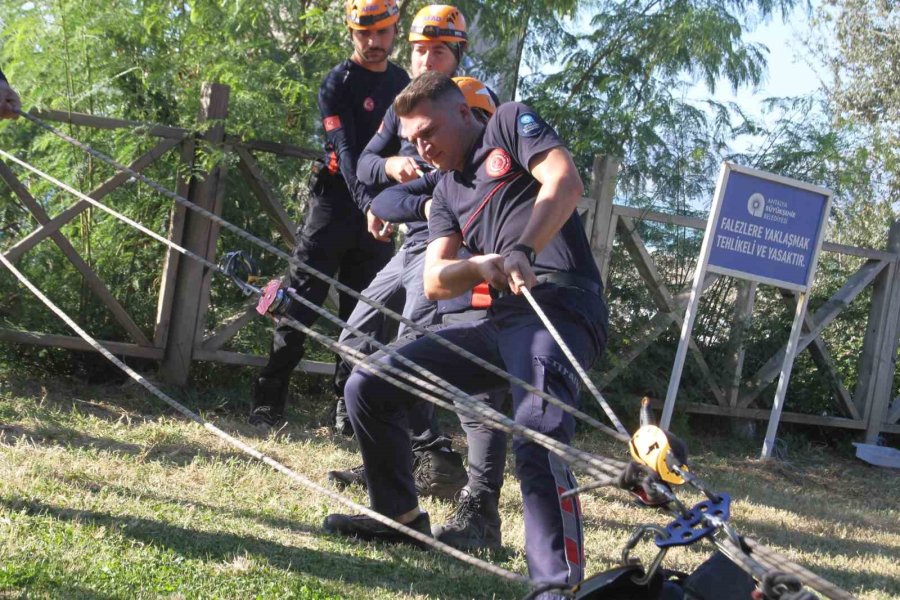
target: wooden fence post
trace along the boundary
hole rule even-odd
[[[620,161],[615,157],[597,154],[594,159],[590,192],[590,196],[594,201],[593,209],[588,214],[590,221],[587,228],[588,237],[604,286],[606,286],[616,227],[615,218],[613,211],[613,199],[615,192]]]
[[[900,331],[900,221],[895,221],[889,230],[887,250],[898,255],[890,266],[882,271],[873,286],[872,304],[863,352],[863,363],[860,368],[860,384],[856,391],[863,391],[865,395],[855,396],[858,408],[860,402],[865,401],[864,410],[860,410],[866,423],[865,443],[875,443],[887,419],[888,409],[893,396],[892,387],[895,372]]]
[[[747,280],[738,280],[737,285],[737,295],[734,308],[734,322],[729,341],[726,370],[732,373],[731,381],[727,384],[725,392],[728,406],[733,408],[737,406],[746,352],[745,341],[751,325],[758,283]],[[731,421],[732,433],[748,438],[755,434],[756,424],[753,419],[740,419],[736,418]]]
[[[187,381],[194,349],[201,342],[209,296],[209,274],[199,262],[181,258],[175,271],[166,273],[167,279],[174,276],[174,288],[171,293],[171,310],[164,356],[160,369],[162,380],[183,386]],[[229,86],[205,83],[202,90],[200,121],[218,121],[207,130],[204,138],[213,148],[220,148],[225,138],[224,120],[227,116]],[[219,227],[195,212],[188,210],[183,213],[183,228],[180,245],[210,260],[215,260],[215,250]],[[221,164],[215,167],[203,178],[192,178],[188,199],[200,206],[216,214],[220,214],[225,182],[225,166]],[[172,233],[177,233],[177,226]],[[167,287],[164,281],[163,290]]]

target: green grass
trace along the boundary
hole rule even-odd
[[[321,520],[335,508],[328,501],[292,484],[283,476],[241,454],[193,424],[185,421],[134,385],[93,387],[62,380],[22,382],[0,373],[0,598],[517,598],[526,590],[478,572],[448,557],[409,548],[350,542],[323,534]],[[695,470],[716,488],[733,493],[735,526],[864,599],[900,598],[900,478],[896,472],[876,469],[812,446],[798,449],[803,462],[766,464],[750,459],[759,448],[718,440],[715,449],[703,438],[693,443]],[[257,439],[242,421],[241,390],[175,394],[191,407],[202,406],[208,418],[300,472],[324,483],[325,470],[352,466],[358,462],[352,443],[331,438],[314,424],[327,407],[322,398],[307,398],[291,412],[292,424],[273,436]],[[665,523],[663,516],[633,507],[623,493],[611,491],[583,498],[589,572],[613,566],[634,526],[643,522]],[[509,569],[524,573],[522,508],[516,481],[509,475],[501,498],[505,550],[489,558]],[[665,565],[687,571],[705,560],[709,545],[670,551]],[[610,455],[623,456],[626,448],[582,434],[578,445]],[[453,508],[447,503],[425,500],[434,523],[444,519]],[[643,544],[637,555],[650,560],[653,551]],[[354,500],[366,502],[361,490],[351,490]],[[685,494],[686,501],[698,501],[697,495]]]

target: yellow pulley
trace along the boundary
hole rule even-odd
[[[666,432],[657,426],[648,424],[641,427],[635,432],[629,443],[629,447],[632,457],[638,462],[645,465],[655,471],[664,482],[679,485],[685,483],[685,479],[674,470],[688,471],[687,466],[680,463],[674,453]]]

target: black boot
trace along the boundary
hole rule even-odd
[[[453,499],[460,490],[468,481],[468,476],[462,462],[462,458],[458,453],[448,450],[426,450],[414,452],[414,476],[416,489],[419,496],[431,496],[448,500]]]
[[[334,428],[336,432],[348,438],[352,438],[354,434],[347,410],[344,398],[342,397],[337,397],[336,400],[335,411]]]
[[[501,546],[501,520],[499,515],[497,495],[489,492],[473,494],[467,485],[460,491],[457,508],[447,523],[433,527],[432,532],[436,539],[453,547],[465,551],[484,548],[498,550]]]
[[[356,484],[362,486],[365,490],[367,487],[367,482],[365,472],[365,468],[362,464],[349,470],[335,470],[327,472],[327,478],[340,489]]]
[[[430,547],[420,541],[412,538],[365,515],[329,514],[324,521],[324,529],[328,532],[358,538],[364,540],[374,540],[392,543],[408,543],[424,549]],[[427,512],[421,512],[415,519],[406,525],[412,529],[431,537],[430,521]]]
[[[283,420],[284,410],[286,405],[289,381],[283,381],[276,379],[260,377],[254,384],[253,393],[253,407],[248,418],[248,424],[263,429],[268,429],[276,425]]]

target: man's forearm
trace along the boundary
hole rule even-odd
[[[535,202],[530,218],[519,239],[519,243],[526,244],[539,253],[559,231],[575,210],[583,190],[580,180],[574,180],[570,178],[565,178],[557,181],[550,181],[542,185]]]
[[[446,300],[460,295],[471,289],[485,278],[480,273],[474,261],[470,259],[442,259],[429,266],[425,273],[424,284],[425,295],[430,300]]]

